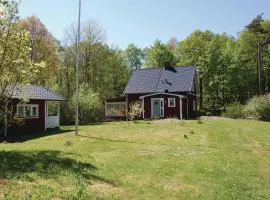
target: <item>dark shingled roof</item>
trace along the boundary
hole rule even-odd
[[[60,101],[65,100],[63,97],[44,87],[35,85],[17,85],[14,89],[12,97],[14,99],[23,99],[23,98],[39,100],[47,100]]]
[[[165,92],[165,91],[172,92],[190,92],[192,89],[193,79],[197,69],[193,66],[185,66],[183,67],[170,67],[142,69],[138,69],[133,71],[130,79],[123,93],[126,94],[146,93]]]

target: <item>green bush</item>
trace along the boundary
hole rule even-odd
[[[229,118],[237,119],[240,118],[244,118],[244,116],[245,116],[243,111],[244,107],[244,106],[238,103],[234,103],[236,104],[231,104],[227,106],[226,107],[225,111],[226,112],[222,113],[222,116]]]
[[[245,105],[244,112],[247,117],[251,117],[255,119],[266,121],[270,121],[270,94],[268,94],[266,95],[258,96],[254,97],[248,101],[249,102]]]
[[[103,106],[102,101],[98,93],[93,92],[92,90],[88,88],[86,84],[82,84],[80,87],[79,106],[79,116],[80,124],[87,124],[87,123],[100,121],[102,119],[104,110]],[[71,110],[75,110],[76,95],[74,93],[74,95],[69,106]]]

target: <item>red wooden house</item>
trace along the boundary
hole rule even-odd
[[[196,68],[193,66],[185,66],[183,67],[167,67],[161,68],[139,69],[133,71],[130,79],[123,93],[123,98],[111,100],[107,100],[105,104],[105,115],[108,117],[125,117],[129,110],[129,105],[138,100],[142,106],[142,112],[141,116],[143,119],[156,118],[180,118],[186,119],[195,118],[197,115],[197,110],[198,92]]]
[[[63,97],[46,88],[40,86],[32,85],[28,85],[24,86],[16,86],[12,94],[13,104],[13,110],[14,118],[13,122],[8,129],[8,132],[17,132],[15,133],[22,132],[43,132],[50,128],[55,128],[59,127],[60,123],[60,101],[63,101],[65,99]],[[27,103],[21,103],[23,98]]]

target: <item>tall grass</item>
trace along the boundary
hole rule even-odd
[[[234,104],[232,104],[226,107],[226,111],[222,114],[225,117],[236,119],[239,118],[251,118],[259,120],[268,121],[270,121],[270,94],[265,94],[267,95],[256,96],[252,98],[244,105],[242,105],[238,103]]]
[[[244,108],[244,112],[246,115],[247,116],[252,117],[259,120],[270,121],[270,94],[265,95],[259,96],[254,97],[248,101]]]
[[[238,103],[234,104],[232,104],[227,106],[226,108],[226,112],[223,113],[222,116],[235,119],[242,118],[244,118],[245,115],[243,110],[244,106]]]

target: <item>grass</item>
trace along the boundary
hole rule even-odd
[[[135,122],[111,122],[80,127],[80,135],[75,137],[72,127],[64,126],[60,135],[51,133],[42,137],[33,137],[17,143],[0,144],[0,199],[33,200],[70,199],[208,199],[270,199],[270,123],[247,120],[206,120],[201,123],[194,121],[186,121],[182,127],[178,121],[173,121],[166,123],[150,123],[142,121]]]

